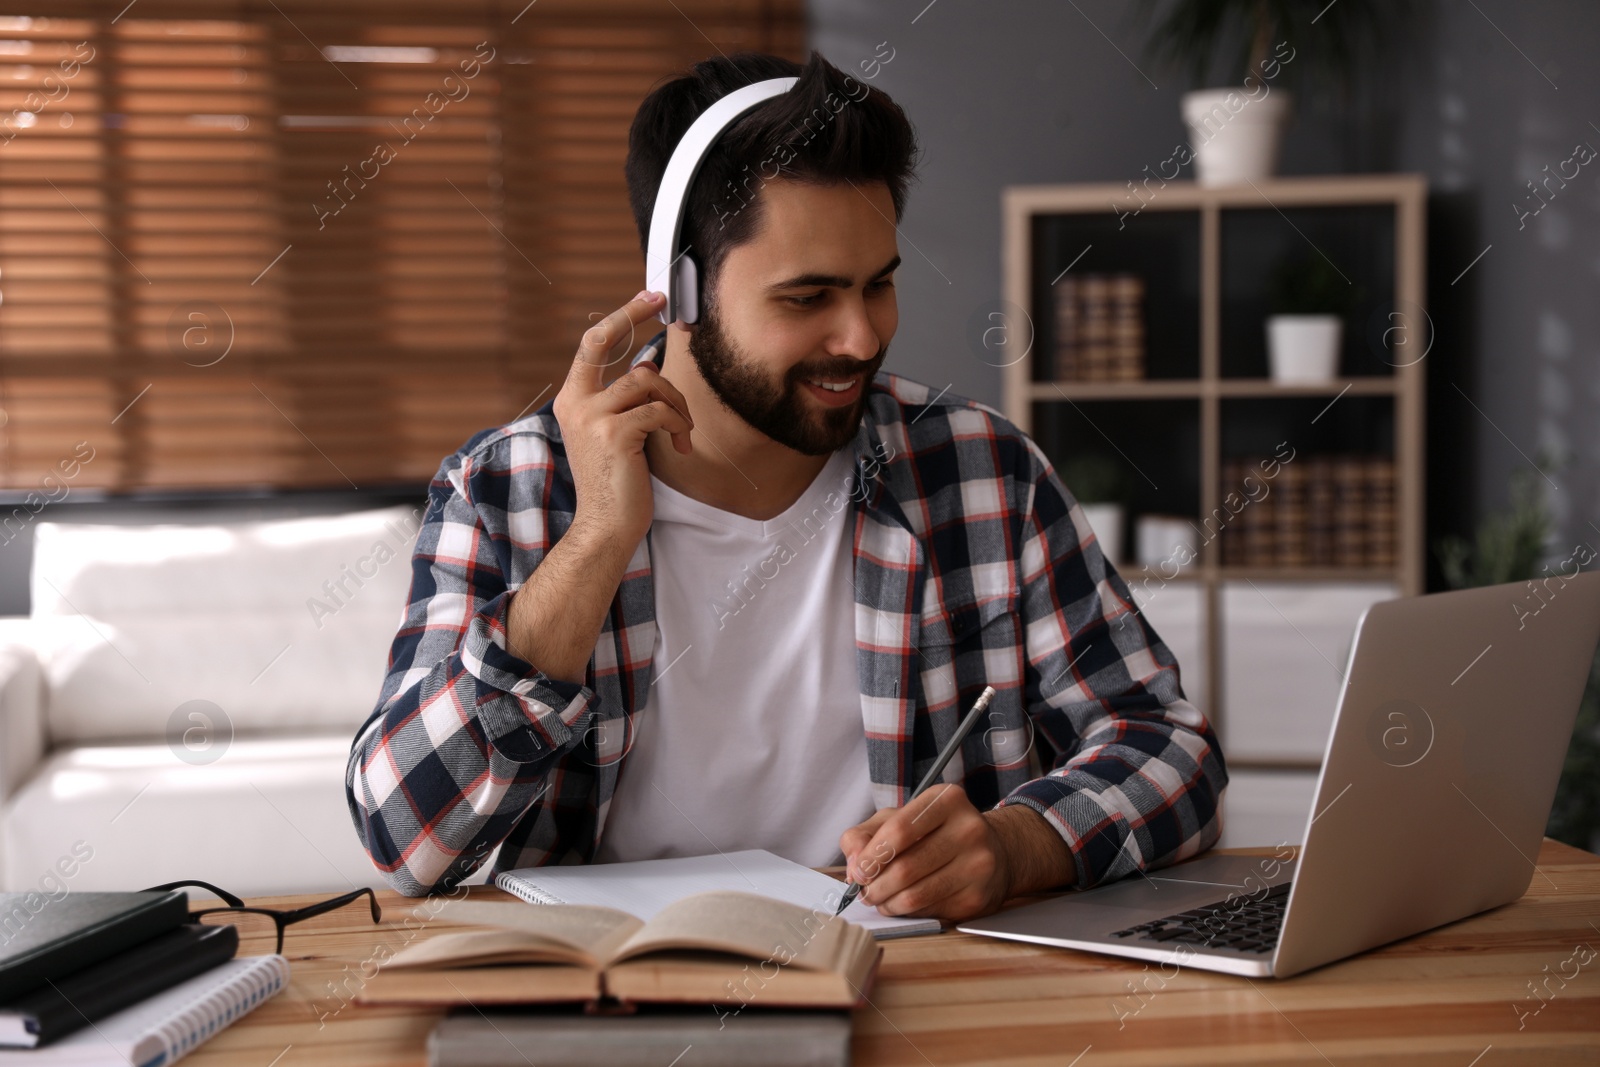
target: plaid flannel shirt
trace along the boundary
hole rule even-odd
[[[1079,889],[1193,856],[1216,843],[1227,772],[1212,726],[1182,692],[1177,662],[1133,603],[1127,584],[1106,560],[1080,508],[1036,443],[993,408],[881,371],[869,385],[850,490],[857,671],[873,795],[878,807],[901,806],[985,685],[997,689],[983,729],[975,729],[942,774],[979,808],[1022,803],[1043,816],[1071,849]],[[573,521],[576,494],[559,427],[549,402],[529,417],[478,434],[443,462],[433,482],[413,558],[413,582],[376,707],[355,738],[346,770],[347,799],[358,836],[389,884],[408,896],[454,888],[500,846],[492,870],[592,861],[651,677],[656,633],[649,536],[640,540],[615,595],[582,684],[551,678],[507,649],[507,604]]]

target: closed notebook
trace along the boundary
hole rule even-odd
[[[386,959],[355,997],[362,1004],[475,1005],[589,1001],[604,997],[639,1003],[758,1004],[762,1006],[850,1008],[864,1001],[883,951],[864,928],[827,913],[748,893],[710,892],[671,903],[646,921],[615,909],[581,905],[556,905],[532,909],[509,902],[449,901],[430,912],[435,922],[474,924],[477,929],[440,931]]]
[[[237,950],[238,932],[232,925],[209,926],[198,923],[187,923],[93,965],[68,974],[0,1008],[0,1047],[42,1047],[124,1008],[231,959]]]
[[[166,1067],[182,1057],[287,986],[290,968],[283,956],[271,955],[232,959],[105,1018],[42,1049],[0,1050],[0,1067]]]
[[[501,873],[496,879],[496,886],[533,904],[563,903],[605,906],[648,920],[666,905],[698,893],[721,890],[759,894],[806,908],[834,911],[846,887],[838,880],[764,850],[745,850],[704,856],[599,864],[523,868]],[[886,917],[873,908],[856,900],[842,915],[880,939],[939,932],[942,928],[939,919]]]
[[[169,930],[189,920],[187,895],[180,891],[161,892],[75,892],[55,898],[37,892],[0,894],[0,1003],[4,1003]]]
[[[589,1015],[540,1010],[471,1009],[461,1009],[437,1024],[427,1040],[428,1067],[601,1067],[749,1067],[849,1067],[852,1026],[849,1013],[829,1011],[764,1011],[753,1008],[736,1015],[704,1009],[641,1010],[631,1015]]]

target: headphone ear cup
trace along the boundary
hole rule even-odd
[[[678,259],[674,267],[677,296],[677,319],[687,324],[696,324],[700,317],[700,278],[698,264],[687,250]]]

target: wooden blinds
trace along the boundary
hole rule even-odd
[[[558,389],[583,328],[637,292],[644,272],[622,174],[628,125],[639,102],[661,79],[708,55],[754,49],[804,59],[803,0],[429,0],[241,0],[0,3],[0,485],[35,489],[43,475],[74,460],[74,484],[111,488],[380,486],[423,482],[472,432],[513,418]]]

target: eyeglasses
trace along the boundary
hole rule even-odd
[[[207,882],[195,880],[184,880],[149,887],[145,892],[163,892],[188,886],[201,888],[212,893],[227,903],[227,907],[211,908],[190,912],[191,920],[209,923],[231,923],[239,927],[242,935],[258,932],[265,937],[265,921],[270,920],[276,930],[275,954],[282,954],[284,933],[287,926],[337,909],[365,895],[368,899],[373,923],[381,922],[381,910],[372,888],[363,888],[296,909],[282,910],[247,906],[242,899]],[[251,926],[259,926],[259,931],[253,930]],[[252,921],[246,917],[261,917]]]

